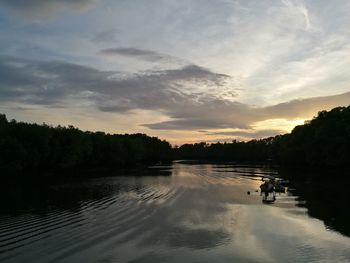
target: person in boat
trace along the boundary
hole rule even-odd
[[[269,193],[273,192],[274,184],[273,186],[272,180],[268,180],[270,181],[266,181],[260,186],[261,192],[262,193],[266,196],[264,197],[267,198],[269,194]]]

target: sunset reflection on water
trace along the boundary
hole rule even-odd
[[[167,167],[153,167],[154,175],[161,171],[164,176],[126,176],[97,178],[82,182],[61,183],[39,187],[38,185],[14,186],[4,189],[3,194],[18,193],[12,199],[12,205],[2,202],[0,218],[0,262],[84,262],[165,262],[297,262],[345,262],[350,260],[350,241],[349,237],[327,227],[322,220],[311,217],[307,206],[308,202],[288,191],[277,195],[274,204],[263,204],[258,190],[263,176],[279,176],[278,171],[268,167],[231,164],[191,164],[176,163]]]

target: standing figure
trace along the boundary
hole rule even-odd
[[[269,192],[273,194],[273,199],[270,201],[275,201],[274,186],[274,180],[272,179],[268,181],[265,181],[261,186],[260,184],[261,193],[263,196],[263,201],[268,201]]]

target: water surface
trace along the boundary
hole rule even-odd
[[[142,176],[142,172],[136,176],[101,177],[92,179],[46,184],[14,184],[2,185],[0,207],[0,262],[174,262],[350,262],[349,214],[346,210],[348,200],[344,184],[323,191],[324,184],[317,185],[300,180],[295,180],[287,193],[279,194],[275,203],[267,205],[262,203],[260,194],[256,191],[261,183],[261,176],[284,176],[277,171],[267,167],[226,164],[228,165],[192,165],[177,163],[167,167],[154,167],[151,173],[157,174],[161,171],[161,176]]]

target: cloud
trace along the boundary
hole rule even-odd
[[[252,131],[254,123],[270,119],[285,119],[310,118],[321,110],[350,104],[350,92],[339,95],[295,100],[266,107],[253,107],[247,104],[238,102],[236,97],[226,97],[229,92],[236,92],[231,84],[232,77],[222,74],[215,73],[207,69],[194,65],[189,65],[177,69],[150,71],[127,76],[115,71],[103,71],[90,67],[59,61],[40,61],[9,57],[0,57],[0,101],[7,102],[19,102],[27,104],[66,107],[69,101],[73,101],[77,105],[86,102],[97,110],[105,112],[130,113],[136,110],[148,110],[157,112],[169,118],[161,122],[141,124],[145,127],[155,130],[185,130],[246,129],[247,131],[220,133],[222,135],[261,137],[272,135],[275,130]]]
[[[100,54],[108,56],[120,56],[133,59],[146,61],[155,63],[155,62],[159,63],[163,63],[179,65],[188,65],[189,63],[183,59],[177,58],[177,57],[162,53],[156,52],[152,50],[141,49],[132,47],[117,47],[119,48],[114,48],[104,49],[100,51]]]
[[[57,1],[39,0],[0,0],[0,6],[4,7],[11,11],[15,14],[25,18],[29,20],[41,20],[47,18],[54,13],[66,10],[83,10],[95,4],[98,0],[61,0]]]
[[[107,30],[96,33],[91,39],[92,42],[97,43],[114,43],[114,44],[118,42],[118,37],[117,37],[120,33],[120,31],[116,29],[109,29],[111,30]]]
[[[262,109],[263,114],[269,116],[272,118],[283,118],[288,119],[309,117],[309,118],[319,111],[321,110],[330,109],[337,106],[348,106],[350,103],[350,92],[349,92],[338,95],[328,96],[309,98],[305,99],[293,100],[289,102],[277,104],[277,105],[266,107]]]
[[[217,128],[228,128],[231,126],[227,123],[223,123],[222,120],[218,119],[218,120],[202,118],[203,119],[184,119],[169,121],[162,122],[160,123],[148,124],[144,124],[142,125],[151,129],[175,130],[194,130],[198,129],[207,128],[209,129],[214,127]],[[244,124],[237,124],[234,126],[241,126],[245,127]]]
[[[61,103],[66,97],[78,94],[87,91],[95,89],[98,84],[108,84],[108,72],[101,72],[95,69],[64,62],[52,62],[38,61],[7,57],[0,57],[0,100],[14,100],[36,104],[44,104],[49,105]]]
[[[215,93],[211,95],[201,93],[201,88],[213,87],[218,88],[225,88],[226,82],[230,77],[225,75],[214,73],[206,69],[193,65],[188,65],[178,69],[146,72],[137,74],[132,74],[127,77],[118,72],[110,71],[100,71],[93,68],[65,62],[53,61],[48,62],[8,57],[0,57],[0,100],[20,101],[29,103],[53,105],[62,104],[67,98],[76,97],[93,101],[98,109],[105,111],[112,111],[121,112],[136,109],[161,110],[175,117],[186,116],[185,112],[196,100],[201,101],[207,97],[214,98]],[[193,85],[200,85],[201,87],[189,93],[187,87]],[[183,113],[176,112],[177,107],[184,109]]]
[[[116,55],[141,59],[152,61],[162,60],[170,57],[172,56],[170,56],[149,50],[140,49],[128,47],[127,48],[123,48],[119,47],[121,48],[113,48],[101,50],[101,54],[110,55]]]
[[[266,107],[254,107],[244,104],[223,101],[212,101],[207,104],[203,105],[194,106],[186,117],[182,115],[180,119],[144,125],[152,129],[162,129],[166,130],[181,129],[211,129],[233,128],[250,129],[254,123],[270,119],[309,119],[316,115],[318,111],[324,110],[328,110],[334,107],[341,106],[346,106],[350,105],[350,92],[332,96],[319,97],[297,100]],[[279,131],[267,130],[269,131],[262,131],[250,134],[252,138],[267,135],[267,136],[280,133]],[[244,136],[249,135],[250,131],[242,132],[238,132],[220,133],[220,135],[229,135]],[[267,134],[261,134],[265,132]]]
[[[305,23],[305,30],[307,31],[311,31],[312,27],[310,20],[309,12],[306,6],[301,3],[298,1],[282,0],[282,2],[288,9],[291,14],[297,17],[303,16]]]
[[[236,136],[246,138],[259,138],[275,136],[275,135],[284,133],[284,131],[280,130],[266,129],[268,130],[248,130],[230,131],[212,132],[208,132],[207,135],[219,135],[232,136]]]
[[[207,97],[202,100],[197,101],[193,100],[188,100],[186,104],[181,105],[177,108],[172,108],[171,112],[169,112],[169,116],[173,118],[173,120],[150,124],[145,124],[143,125],[151,129],[170,130],[188,130],[213,129],[236,128],[247,129],[252,121],[253,112],[249,113],[251,110],[249,106],[241,103],[228,101],[224,99],[218,99]]]

